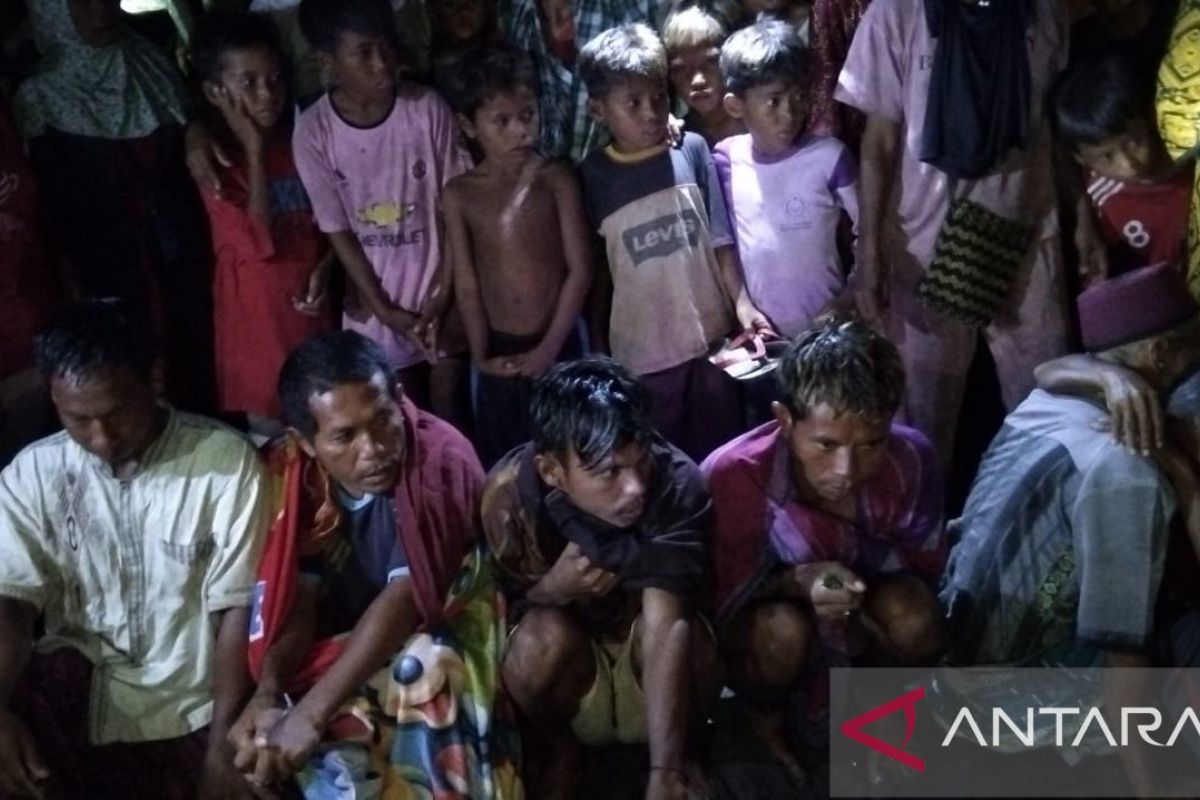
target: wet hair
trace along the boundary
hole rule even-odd
[[[650,27],[640,22],[607,29],[590,40],[579,53],[576,69],[591,98],[604,98],[615,84],[632,79],[644,79],[662,82],[665,87],[668,72],[666,52],[662,42]]]
[[[890,421],[899,408],[904,394],[905,376],[898,350],[888,339],[860,320],[836,315],[828,315],[818,319],[810,328],[799,335],[788,348],[776,372],[782,401],[796,419],[804,419],[813,407],[825,403],[839,414],[852,414],[872,422]]]
[[[741,97],[750,89],[775,81],[781,81],[787,84],[803,84],[809,71],[809,51],[792,24],[778,20],[766,19],[735,32],[726,40],[721,49],[720,66],[727,91]]]
[[[679,7],[671,12],[664,21],[661,30],[661,38],[668,53],[685,48],[707,45],[720,46],[728,37],[732,28],[730,20],[716,9],[706,5],[694,4]]]
[[[220,77],[223,55],[229,51],[261,48],[267,50],[285,67],[288,60],[279,44],[269,19],[263,15],[244,12],[213,12],[204,16],[197,25],[190,49],[190,61],[192,76],[198,82],[216,82]]]
[[[42,375],[48,379],[61,379],[76,385],[120,369],[126,369],[143,379],[150,380],[156,355],[155,344],[147,324],[122,301],[92,299],[72,303],[61,310],[52,323],[35,336],[35,362]]]
[[[521,89],[528,89],[537,95],[537,80],[532,63],[525,52],[507,46],[493,45],[472,50],[464,55],[452,70],[444,88],[445,97],[454,111],[472,120],[480,107],[488,100],[498,95],[514,93]]]
[[[317,424],[309,407],[310,398],[327,392],[341,385],[352,383],[369,382],[382,375],[394,396],[396,387],[388,361],[379,345],[354,331],[335,331],[314,336],[296,347],[288,356],[280,372],[277,387],[285,424],[312,440],[317,431]]]
[[[535,382],[530,407],[530,428],[535,452],[565,458],[573,451],[585,469],[590,469],[611,453],[629,444],[644,445],[656,436],[647,408],[645,391],[632,375],[610,358],[594,356],[556,365]]]
[[[1126,132],[1133,121],[1140,118],[1146,120],[1152,127],[1153,87],[1152,77],[1126,54],[1110,53],[1077,63],[1061,75],[1050,94],[1050,119],[1056,136],[1072,147],[1095,145]]]
[[[388,42],[399,52],[399,46],[394,15],[388,0],[302,0],[299,7],[298,20],[302,34],[313,49],[327,53],[334,53],[340,36],[346,32],[381,38]]]

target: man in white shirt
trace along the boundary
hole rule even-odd
[[[91,300],[73,307],[37,340],[37,359],[65,430],[28,446],[0,475],[0,773],[0,794],[40,797],[194,797],[251,798],[255,791],[234,769],[224,734],[247,692],[245,642],[251,594],[265,530],[266,485],[256,453],[246,440],[215,422],[173,410],[158,402],[159,371],[151,341],[117,304]]]

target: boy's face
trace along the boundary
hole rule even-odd
[[[286,100],[286,85],[281,62],[267,47],[253,47],[228,50],[221,55],[221,68],[216,82],[205,82],[204,92],[209,101],[215,103],[216,90],[224,90],[241,106],[260,129],[269,130],[275,127],[282,113]]]
[[[786,406],[776,401],[771,408],[788,445],[793,465],[793,477],[802,496],[815,500],[825,508],[837,508],[856,495],[859,488],[878,471],[885,455],[890,432],[890,421],[872,422],[856,415],[839,413],[825,403],[812,407],[804,419],[796,418]]]
[[[1105,177],[1123,181],[1152,181],[1170,169],[1170,159],[1157,133],[1146,120],[1141,118],[1132,120],[1124,132],[1095,144],[1078,145],[1075,152],[1076,160],[1085,167]]]
[[[537,102],[536,94],[529,87],[520,87],[516,91],[495,94],[485,100],[475,112],[473,120],[460,115],[459,119],[466,134],[476,140],[487,158],[503,158],[509,156],[524,158],[535,148],[539,132]]]
[[[335,86],[352,97],[365,101],[386,99],[394,94],[398,63],[397,54],[393,43],[381,36],[342,30],[337,39],[333,53],[322,54],[322,61],[330,72]]]
[[[544,35],[548,45],[555,51],[573,46],[577,35],[574,17],[574,9],[573,0],[539,0],[539,4],[545,23]]]
[[[539,475],[547,485],[562,490],[577,508],[615,527],[626,528],[636,523],[644,512],[651,469],[648,447],[630,443],[616,449],[590,468],[585,466],[573,450],[565,459],[550,455],[539,455],[534,459]]]
[[[589,108],[594,118],[607,126],[612,135],[616,149],[622,152],[635,152],[657,146],[666,140],[669,111],[669,100],[665,83],[659,80],[638,77],[620,80],[612,85],[604,97],[589,99]]]
[[[781,80],[776,80],[749,88],[741,98],[731,93],[725,95],[725,106],[730,115],[743,120],[751,136],[755,149],[765,155],[777,155],[791,147],[807,121],[809,112],[806,94],[799,85]]]
[[[724,94],[724,83],[719,67],[720,47],[714,42],[675,49],[669,55],[669,76],[676,95],[684,100],[690,109],[700,115],[708,115],[721,107]]]

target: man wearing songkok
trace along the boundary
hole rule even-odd
[[[340,331],[312,338],[291,352],[280,374],[279,393],[290,434],[267,451],[275,514],[259,575],[249,633],[249,666],[258,687],[231,732],[239,767],[260,784],[284,784],[294,777],[306,798],[363,797],[514,798],[521,792],[503,709],[496,706],[504,610],[486,561],[472,544],[483,472],[468,441],[449,424],[419,409],[402,394],[381,347],[354,331]]]
[[[713,550],[717,577],[718,619],[730,684],[743,702],[758,735],[794,774],[800,771],[793,738],[786,731],[790,695],[802,688],[806,735],[816,735],[827,712],[826,665],[863,664],[919,664],[936,657],[941,645],[940,619],[933,591],[944,564],[941,478],[930,442],[918,431],[893,423],[904,392],[904,373],[895,346],[864,323],[826,315],[797,337],[778,366],[780,400],[772,404],[774,420],[731,441],[703,462],[717,515]]]
[[[0,475],[0,796],[51,798],[250,798],[253,790],[235,770],[225,735],[248,686],[244,677],[245,641],[254,576],[265,532],[265,481],[253,447],[237,433],[213,421],[176,411],[159,402],[162,372],[151,339],[122,304],[90,300],[64,309],[60,319],[38,335],[35,356],[65,430],[26,447]]]
[[[1052,394],[1039,388],[1010,414],[985,455],[960,520],[940,598],[946,614],[950,658],[956,663],[1040,666],[1148,666],[1158,630],[1156,608],[1172,520],[1178,510],[1194,502],[1196,473],[1186,459],[1169,452],[1152,457],[1121,447],[1104,427],[1106,409],[1086,398]],[[1084,347],[1099,360],[1131,369],[1161,393],[1188,384],[1200,364],[1200,310],[1188,293],[1183,277],[1171,266],[1157,264],[1097,284],[1077,299]],[[1168,425],[1168,433],[1186,434],[1200,407],[1194,400],[1168,406],[1183,427]],[[1086,387],[1087,375],[1081,369],[1049,383],[1065,390]],[[1139,796],[1149,796],[1144,774],[1129,773]],[[1072,362],[1065,360],[1054,369],[1069,373]]]
[[[525,719],[526,769],[532,797],[547,800],[579,797],[580,744],[648,743],[650,768],[645,798],[659,800],[705,792],[688,733],[715,696],[715,648],[708,625],[699,617],[708,585],[708,542],[712,521],[711,503],[696,465],[652,429],[642,388],[627,371],[608,358],[597,357],[556,365],[536,382],[530,413],[532,441],[504,457],[490,472],[482,501],[481,521],[507,595],[513,603],[513,629],[503,667],[504,682]]]

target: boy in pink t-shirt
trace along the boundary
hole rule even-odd
[[[332,82],[329,91],[299,117],[293,140],[294,156],[321,230],[329,235],[334,251],[350,278],[345,311],[344,328],[357,330],[380,344],[409,391],[419,402],[430,379],[421,367],[436,342],[436,329],[447,307],[448,285],[443,285],[439,206],[443,185],[470,166],[450,108],[430,89],[397,81],[397,54],[390,6],[381,0],[304,0],[300,8],[300,25]]]
[[[800,134],[808,119],[809,100],[804,91],[808,60],[805,47],[792,26],[780,21],[763,21],[733,34],[722,47],[720,62],[726,85],[725,106],[731,115],[744,121],[750,133],[728,138],[716,145],[714,159],[726,197],[750,297],[784,337],[796,337],[843,290],[845,280],[837,246],[837,229],[844,215],[857,225],[857,166],[849,150],[834,138]]]

